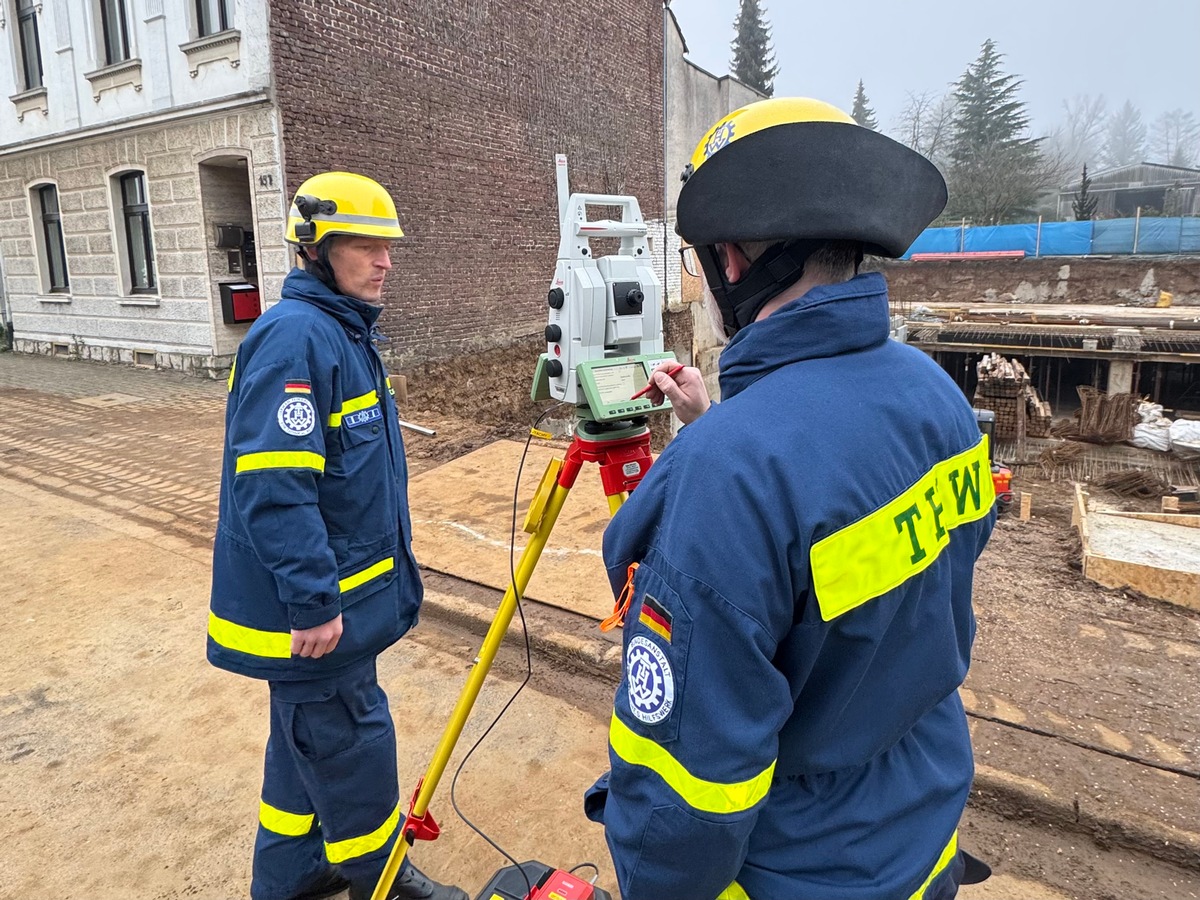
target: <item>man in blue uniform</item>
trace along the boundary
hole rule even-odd
[[[381,185],[361,175],[329,171],[303,183],[289,213],[287,240],[297,247],[300,263],[283,282],[282,299],[255,322],[239,349],[230,375],[219,519],[215,541],[207,652],[210,663],[269,683],[270,723],[251,888],[252,900],[313,900],[349,889],[352,900],[366,900],[373,892],[404,817],[399,805],[395,733],[385,694],[376,681],[376,657],[415,624],[423,590],[412,553],[405,456],[391,386],[372,340],[393,240],[402,236],[393,201]],[[410,864],[398,875],[389,898],[468,900],[464,891],[431,881]]]
[[[678,232],[696,251],[729,340],[720,360],[721,403],[710,407],[694,370],[655,382],[688,421],[605,532],[604,557],[615,590],[632,578],[633,598],[625,622],[624,665],[609,733],[610,771],[587,796],[587,813],[604,824],[624,900],[946,900],[987,869],[957,848],[957,829],[974,773],[970,737],[957,689],[966,675],[975,626],[971,603],[973,567],[994,526],[987,448],[964,395],[926,355],[889,339],[887,284],[880,274],[856,274],[863,253],[898,257],[946,204],[945,182],[928,160],[818,100],[783,98],[754,103],[722,119],[704,137],[692,158],[678,202]]]

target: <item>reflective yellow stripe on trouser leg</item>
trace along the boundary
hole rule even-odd
[[[325,843],[326,854],[330,863],[340,864],[375,851],[385,846],[398,827],[399,817],[399,803],[396,808],[380,827],[368,834],[357,837]]]
[[[957,854],[957,832],[956,830],[942,852],[937,862],[919,889],[910,896],[909,900],[924,900],[925,893],[935,879],[946,869]],[[750,900],[749,895],[735,880],[718,896],[717,900]]]
[[[260,801],[260,824],[266,829],[274,833],[290,837],[300,837],[306,835],[312,830],[315,814],[297,814],[278,809],[264,801]]]

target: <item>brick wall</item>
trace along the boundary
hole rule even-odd
[[[382,182],[394,195],[407,238],[397,245],[382,324],[398,357],[431,358],[504,343],[542,329],[545,319],[545,294],[554,270],[558,233],[554,154],[567,153],[573,190],[636,195],[647,220],[662,217],[662,7],[657,1],[613,0],[576,8],[550,0],[454,2],[450,0],[271,0],[271,33],[288,194],[315,171],[338,168],[361,172]]]

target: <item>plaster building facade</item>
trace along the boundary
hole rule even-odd
[[[558,239],[554,154],[568,153],[574,190],[637,195],[647,219],[663,219],[663,9],[633,0],[609,0],[587,17],[568,15],[550,0],[525,3],[369,0],[0,0],[0,87],[8,101],[0,101],[0,316],[16,350],[169,367],[217,376],[226,370],[249,324],[226,321],[222,286],[248,283],[261,292],[255,311],[273,302],[293,259],[283,239],[288,197],[308,175],[327,169],[355,170],[381,181],[395,196],[407,238],[397,246],[381,326],[399,359],[449,356],[540,331]]]
[[[717,359],[723,346],[713,333],[708,314],[701,306],[701,280],[683,272],[679,252],[681,241],[675,232],[677,200],[682,183],[680,177],[698,143],[710,127],[726,115],[750,103],[763,99],[764,95],[729,75],[716,76],[687,59],[687,44],[681,29],[668,7],[664,38],[666,49],[666,116],[665,225],[661,242],[655,242],[665,250],[665,260],[658,263],[664,273],[668,312],[685,309],[689,313],[691,361],[704,372],[710,395],[718,399]],[[677,340],[674,349],[680,353]]]
[[[0,92],[9,99],[0,106],[0,254],[4,260],[5,318],[16,350],[202,371],[220,370],[248,326],[222,324],[219,282],[243,280],[241,254],[232,274],[227,251],[214,252],[212,236],[216,224],[235,225],[247,235],[283,228],[277,115],[270,100],[266,4],[233,0],[197,0],[181,5],[158,0],[97,0],[89,2],[5,0],[0,45],[12,64],[0,66]],[[249,255],[267,289],[279,287],[287,262],[280,246]]]

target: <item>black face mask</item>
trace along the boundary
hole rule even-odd
[[[715,244],[695,248],[708,284],[721,311],[726,335],[731,338],[737,331],[753,322],[763,306],[802,277],[805,263],[811,254],[826,242],[822,240],[795,240],[771,247],[752,264],[742,279],[735,283],[728,282],[725,277],[725,269]]]

